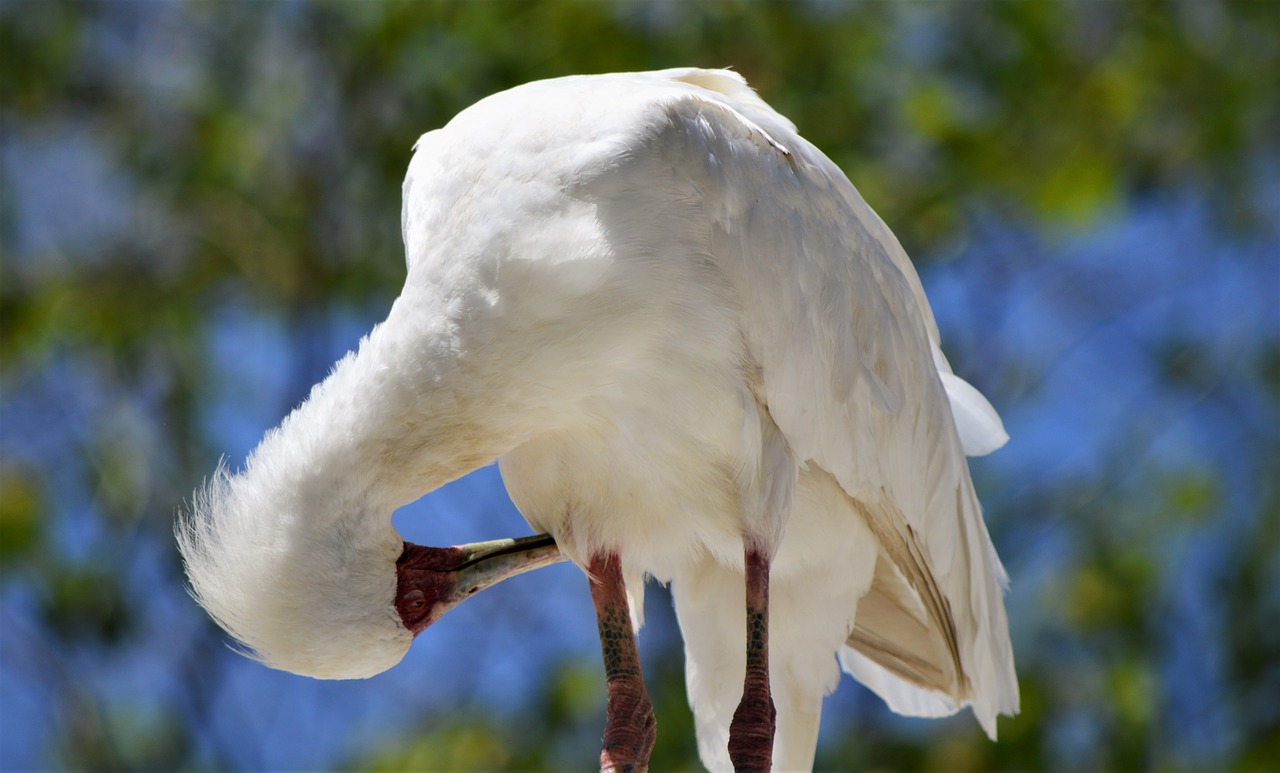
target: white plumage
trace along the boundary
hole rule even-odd
[[[596,550],[617,551],[636,611],[646,574],[671,583],[687,653],[687,679],[704,764],[715,770],[731,768],[725,748],[744,667],[743,538],[754,539],[771,555],[769,667],[778,720],[773,766],[788,771],[812,766],[821,702],[844,668],[902,713],[938,717],[968,705],[993,739],[997,714],[1017,712],[1018,695],[1001,589],[1005,576],[983,523],[963,452],[989,453],[1007,440],[997,415],[980,393],[950,372],[919,279],[897,241],[840,171],[730,71],[683,70],[569,78],[533,83],[487,98],[419,140],[404,185],[403,228],[409,276],[388,317],[254,453],[242,474],[216,476],[178,530],[194,592],[224,627],[271,665],[323,677],[367,676],[397,663],[412,639],[391,605],[401,541],[389,524],[394,508],[497,458],[511,497],[534,529],[552,534],[564,554],[584,566]]]

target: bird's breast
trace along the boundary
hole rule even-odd
[[[677,356],[631,369],[613,389],[585,400],[573,419],[526,442],[501,459],[502,474],[511,497],[533,529],[552,534],[566,554],[582,563],[594,550],[617,550],[629,565],[664,579],[703,551],[722,554],[731,562],[741,555],[743,497],[740,470],[760,461],[759,433],[750,431],[750,421],[755,421],[754,398],[743,376],[738,352],[725,351],[713,357],[684,362]]]

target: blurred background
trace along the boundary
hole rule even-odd
[[[689,65],[732,66],[844,169],[916,259],[954,367],[1000,408],[1013,441],[972,466],[994,539],[1013,579],[1008,601],[1024,709],[989,743],[968,713],[943,721],[898,718],[847,676],[827,702],[817,767],[826,770],[1266,770],[1280,763],[1280,59],[1280,16],[1273,2],[681,2],[0,2],[0,769],[591,770],[603,724],[602,670],[588,590],[578,570],[562,565],[508,583],[465,604],[419,640],[401,666],[366,682],[324,683],[269,670],[239,656],[186,595],[171,532],[173,514],[224,455],[233,467],[385,313],[403,280],[399,188],[414,140],[481,96],[527,81],[557,75]],[[678,635],[665,589],[650,588],[641,651],[660,726],[654,771],[698,769]],[[488,467],[397,513],[397,527],[415,541],[443,545],[528,532]]]

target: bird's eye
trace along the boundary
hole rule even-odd
[[[417,610],[423,608],[426,604],[425,595],[421,590],[414,590],[404,595],[404,600],[412,610]]]

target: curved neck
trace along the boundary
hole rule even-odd
[[[517,445],[525,430],[514,377],[509,373],[495,374],[488,364],[495,357],[483,341],[465,340],[439,306],[397,299],[387,319],[363,339],[357,352],[346,355],[277,430],[269,434],[254,455],[260,463],[268,459],[287,491],[304,500],[298,504],[331,511],[389,512],[491,461]]]

